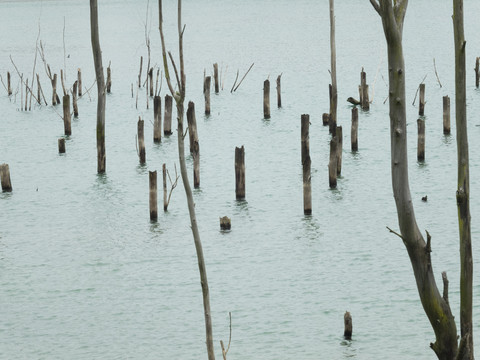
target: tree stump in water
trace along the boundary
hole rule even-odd
[[[420,91],[419,102],[419,116],[424,116],[425,100],[425,85],[423,82],[421,85],[420,83],[420,88],[419,93]]]
[[[231,219],[226,216],[220,218],[220,226],[221,230],[230,230],[231,228]]]
[[[303,195],[304,211],[304,215],[311,215],[312,211],[311,186],[311,159],[309,153],[309,115],[304,113],[301,117],[301,155],[303,171]]]
[[[418,119],[417,122],[418,131],[417,152],[417,160],[421,162],[425,161],[425,120],[421,119]]]
[[[154,143],[158,143],[161,142],[161,97],[159,96],[155,96],[154,99],[154,122],[153,139]]]
[[[65,140],[64,138],[60,138],[59,140],[58,138],[58,145],[59,153],[65,153],[66,151],[66,147]]]
[[[281,94],[281,76],[283,75],[279,75],[276,80],[277,88],[276,86],[277,92],[277,107],[280,108],[282,107]]]
[[[149,171],[149,202],[150,216],[150,220],[155,221],[156,221],[158,217],[157,198],[157,171]]]
[[[322,116],[322,120],[323,126],[328,126],[329,124],[329,114],[327,113],[323,113]]]
[[[357,109],[356,107],[352,109],[352,115],[351,134],[351,150],[354,151],[358,151],[358,107]]]
[[[264,98],[263,103],[264,115],[264,119],[269,119],[270,117],[270,84],[269,80],[265,80],[264,83]]]
[[[172,133],[171,129],[172,119],[172,98],[169,94],[165,95],[165,101],[164,122],[164,135],[171,135]]]
[[[337,146],[336,148],[337,152],[337,175],[338,177],[341,173],[342,165],[342,161],[343,141],[343,133],[342,126],[338,126],[336,130]]]
[[[244,145],[240,148],[236,147],[235,150],[235,169],[236,187],[235,185],[236,199],[241,200],[245,199],[245,154]]]
[[[205,113],[206,115],[210,115],[211,110],[210,109],[210,93],[211,81],[211,77],[209,76],[207,76],[204,81],[204,87],[205,107]]]
[[[0,166],[0,178],[2,190],[4,192],[11,192],[12,190],[11,180],[10,178],[9,165],[7,164],[3,164],[1,165]]]
[[[70,103],[70,96],[68,95],[64,95],[63,98],[63,111],[64,127],[64,131],[65,135],[71,135],[71,124]]]
[[[450,124],[450,100],[449,96],[444,96],[443,99],[443,133],[447,135],[448,133],[449,135],[451,131]]]
[[[142,121],[140,117],[139,118],[137,125],[138,145],[138,152],[140,164],[145,164],[146,162],[146,153],[145,149],[144,132],[144,121],[143,119]]]
[[[352,319],[351,315],[347,310],[344,315],[344,338],[347,340],[351,340],[352,336],[353,328],[352,323]]]
[[[336,137],[333,137],[330,142],[330,149],[329,166],[328,164],[329,172],[329,185],[331,189],[333,189],[337,187],[337,141]]]
[[[215,93],[219,93],[219,82],[218,69],[218,65],[216,62],[214,65],[213,63],[214,71],[214,79]]]

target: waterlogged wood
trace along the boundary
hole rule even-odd
[[[3,164],[1,165],[0,166],[0,179],[3,193],[4,192],[11,192],[12,190],[12,186],[10,176],[9,165],[7,164]]]
[[[107,68],[107,80],[106,85],[107,93],[111,93],[112,80],[111,73],[111,68],[109,63],[109,66]]]
[[[333,99],[333,87],[330,83],[329,86],[330,106],[329,120],[329,133],[334,137],[336,133],[337,122],[336,121],[336,113],[332,115],[332,109],[335,111],[337,110],[332,108],[336,106],[333,105],[334,100]]]
[[[56,106],[59,102],[58,99],[57,90],[56,92],[57,86],[57,74],[54,74],[52,80],[51,79],[52,87],[52,105]]]
[[[369,101],[368,86],[366,82],[366,73],[365,73],[363,68],[362,67],[361,76],[361,84],[359,88],[360,103],[362,108],[362,110],[369,110]]]
[[[210,92],[211,82],[211,78],[210,76],[206,76],[204,80],[204,87],[205,107],[205,113],[206,115],[210,115],[211,110],[210,105]]]
[[[443,132],[446,136],[447,135],[451,133],[450,114],[450,100],[449,96],[444,96],[443,99]]]
[[[78,90],[78,96],[81,97],[82,97],[83,92],[82,89],[82,77],[81,70],[79,67],[77,71]]]
[[[358,107],[357,109],[356,107],[352,109],[352,114],[351,133],[351,150],[354,152],[358,151]]]
[[[146,162],[146,154],[144,136],[144,120],[142,120],[139,116],[139,119],[137,124],[137,128],[138,148],[138,152],[140,164],[145,164]]]
[[[157,221],[158,217],[157,196],[157,171],[149,171],[149,200],[150,220],[153,221]]]
[[[199,143],[198,138],[194,140],[192,153],[193,161],[194,182],[194,188],[199,188],[200,186],[200,160]]]
[[[309,150],[309,127],[310,123],[308,114],[302,114],[301,117],[301,155],[303,171],[303,193],[304,215],[312,215],[312,205],[311,182],[311,160]]]
[[[263,103],[264,119],[270,119],[270,83],[268,79],[264,81],[263,96]]]
[[[70,102],[70,97],[68,94],[63,96],[63,113],[64,127],[64,131],[65,135],[71,135],[72,132],[71,127],[71,123]]]
[[[220,218],[220,229],[223,230],[230,230],[231,228],[231,219],[226,216]]]
[[[329,187],[334,190],[337,186],[337,141],[336,137],[333,137],[330,141],[330,152],[328,170],[329,168]]]
[[[10,72],[7,72],[7,82],[8,96],[11,96],[12,94],[11,80],[11,76]]]
[[[327,113],[323,113],[322,116],[322,120],[323,126],[328,126],[329,124],[329,114]]]
[[[343,133],[342,126],[338,126],[336,130],[337,148],[336,146],[337,154],[337,176],[341,176],[342,162],[343,142]]]
[[[164,124],[164,135],[168,136],[172,134],[171,125],[172,127],[172,96],[168,95],[165,95],[165,99]]]
[[[425,100],[425,84],[423,83],[419,85],[419,94],[420,92],[419,99],[419,116],[424,116]]]
[[[77,93],[77,87],[78,81],[75,81],[73,86],[72,93],[72,101],[74,117],[78,117],[78,112]]]
[[[154,96],[154,122],[153,139],[154,143],[160,143],[161,141],[161,97],[159,96]]]
[[[163,205],[164,211],[167,211],[168,207],[168,203],[167,190],[167,174],[166,165],[165,162],[162,166],[163,187]]]
[[[59,138],[58,141],[58,147],[59,153],[65,153],[66,151],[66,143],[65,138]]]
[[[350,313],[347,310],[344,315],[344,338],[347,340],[351,340],[353,331],[352,317]]]
[[[283,75],[279,75],[276,80],[277,100],[277,107],[280,108],[282,107],[281,92],[281,76]]]
[[[425,159],[425,120],[423,119],[418,119],[417,122],[418,135],[417,146],[417,160],[422,163]]]
[[[245,199],[245,153],[244,146],[240,147],[242,148],[236,147],[235,150],[235,177],[236,181],[235,185],[236,199],[241,200]]]
[[[479,88],[480,78],[480,57],[476,57],[475,68],[475,84],[476,88]]]
[[[218,65],[216,62],[214,65],[213,63],[214,73],[214,79],[215,93],[219,93],[219,80]]]
[[[187,113],[187,117],[188,127],[189,137],[190,153],[193,154],[194,152],[194,146],[195,140],[197,143],[199,139],[198,136],[196,121],[195,112],[195,106],[194,104],[191,100],[188,104]]]
[[[153,97],[154,95],[153,77],[153,68],[150,68],[148,75],[149,79],[149,85],[150,97]]]

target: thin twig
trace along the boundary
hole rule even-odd
[[[234,92],[236,91],[243,81],[251,69],[254,65],[254,63],[252,63],[252,64],[249,68],[248,70],[242,78],[237,86],[235,87]]]
[[[392,233],[396,235],[402,239],[404,240],[403,236],[400,234],[396,232],[387,226],[386,228]]]
[[[419,91],[420,85],[417,88],[417,90],[415,94],[415,97],[413,101],[412,105],[415,105],[415,100],[416,102],[417,95]],[[422,80],[420,84],[424,83],[424,81],[426,78],[428,74],[426,74],[424,78]]]
[[[442,85],[439,78],[436,67],[435,58],[433,58],[433,62],[434,66],[435,74],[440,87],[441,89],[442,87]]]
[[[233,92],[238,79],[239,74],[239,70],[237,68],[237,73],[236,78],[233,85],[231,89],[231,93]]]

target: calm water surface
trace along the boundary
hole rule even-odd
[[[219,340],[228,341],[229,327],[228,313],[232,311],[233,333],[228,359],[435,359],[428,345],[435,338],[420,304],[408,257],[402,242],[385,228],[398,228],[391,188],[388,122],[386,50],[381,22],[368,1],[346,0],[336,3],[338,90],[339,94],[338,122],[344,127],[342,175],[335,190],[328,190],[328,129],[322,126],[321,113],[328,111],[329,27],[327,1],[184,1],[184,6],[187,100],[195,101],[201,153],[201,187],[194,194],[208,272],[217,359],[221,357]],[[148,170],[160,170],[164,162],[173,174],[178,161],[176,132],[159,145],[153,144],[153,110],[147,110],[145,93],[142,87],[137,110],[130,89],[138,77],[140,55],[146,60],[145,28],[152,41],[152,66],[161,62],[156,1],[108,0],[100,3],[100,37],[105,67],[111,60],[113,87],[107,98],[107,175],[97,176],[95,138],[96,86],[79,101],[80,118],[74,118],[65,156],[57,153],[57,138],[64,136],[59,106],[34,106],[31,112],[20,112],[20,94],[8,98],[0,87],[0,163],[9,163],[14,192],[0,194],[0,359],[206,359],[201,287],[182,184],[174,190],[169,210],[151,224],[148,213]],[[428,0],[409,4],[404,35],[407,82],[410,183],[419,226],[432,234],[434,272],[448,271],[450,282],[450,302],[457,319],[459,311],[459,270],[456,204],[456,147],[453,120],[451,137],[442,135],[442,96],[450,95],[454,109],[452,2]],[[0,75],[14,71],[9,55],[26,78],[31,78],[37,37],[44,43],[46,59],[55,73],[65,66],[68,87],[75,81],[77,67],[82,69],[85,88],[95,81],[90,41],[88,1],[0,1]],[[479,177],[480,93],[474,89],[473,66],[480,49],[478,34],[479,3],[466,0],[467,86],[471,164],[471,204],[475,267],[480,258],[478,245]],[[310,143],[312,162],[313,216],[303,216],[300,150],[300,114],[311,114]],[[370,112],[359,112],[359,152],[350,152],[351,107],[344,99],[357,96],[361,67],[365,67],[373,101]],[[416,106],[411,106],[418,84],[426,77],[426,163],[416,163]],[[212,116],[204,117],[202,87],[204,68],[209,75],[217,61],[221,70],[225,89],[212,97]],[[262,119],[262,87],[266,77],[273,81],[282,72],[283,108],[278,110],[272,93],[272,119]],[[246,201],[236,202],[234,188],[234,147],[243,145],[246,150]],[[139,115],[146,120],[147,165],[139,166],[135,146],[136,122]],[[176,55],[176,11],[174,1],[164,4],[167,45]],[[479,285],[475,277],[474,290],[475,343],[480,343]],[[352,312],[354,329],[353,341],[342,340],[344,311]],[[229,93],[238,68],[241,77],[252,63],[256,63],[236,93]],[[36,64],[47,99],[52,92],[39,58]],[[219,232],[219,216],[232,217],[232,232]],[[441,84],[440,88],[433,67],[434,57]],[[192,159],[188,157],[188,167],[192,174]]]

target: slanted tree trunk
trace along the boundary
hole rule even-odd
[[[97,173],[105,173],[106,169],[105,138],[105,104],[106,100],[105,87],[105,82],[102,61],[102,55],[99,41],[98,20],[97,0],[90,0],[90,12],[91,34],[91,39],[93,55],[94,60],[97,86],[97,124],[96,128],[97,150]]]
[[[455,57],[455,98],[458,175],[457,201],[459,228],[460,250],[460,262],[461,266],[460,277],[460,322],[461,336],[458,359],[474,360],[472,313],[472,289],[473,265],[471,239],[470,211],[469,206],[470,201],[469,194],[469,158],[467,129],[466,106],[466,64],[463,16],[463,0],[453,0],[453,14]]]
[[[202,289],[205,322],[207,351],[209,360],[215,360],[213,341],[213,336],[210,306],[208,281],[202,245],[197,223],[195,209],[195,205],[191,188],[188,178],[184,150],[184,139],[183,135],[184,131],[183,125],[184,117],[184,106],[186,79],[184,67],[183,40],[183,33],[181,17],[181,0],[178,0],[178,23],[179,45],[179,64],[180,68],[179,73],[171,56],[171,58],[177,81],[177,91],[172,85],[170,77],[163,31],[162,0],[158,0],[159,10],[159,26],[162,48],[162,53],[164,68],[164,72],[169,90],[176,102],[177,112],[179,163],[180,163],[181,175],[187,199],[192,231],[196,250]]]
[[[401,236],[409,255],[422,305],[436,335],[436,342],[430,345],[439,359],[454,359],[457,353],[457,332],[455,322],[448,301],[448,295],[445,290],[442,298],[436,284],[430,257],[431,247],[431,239],[427,232],[427,243],[424,239],[417,225],[410,193],[408,175],[406,118],[405,73],[402,40],[403,24],[408,0],[369,0],[381,17],[387,43],[389,78],[389,92],[391,155],[392,184]],[[446,291],[445,281],[444,286]]]

